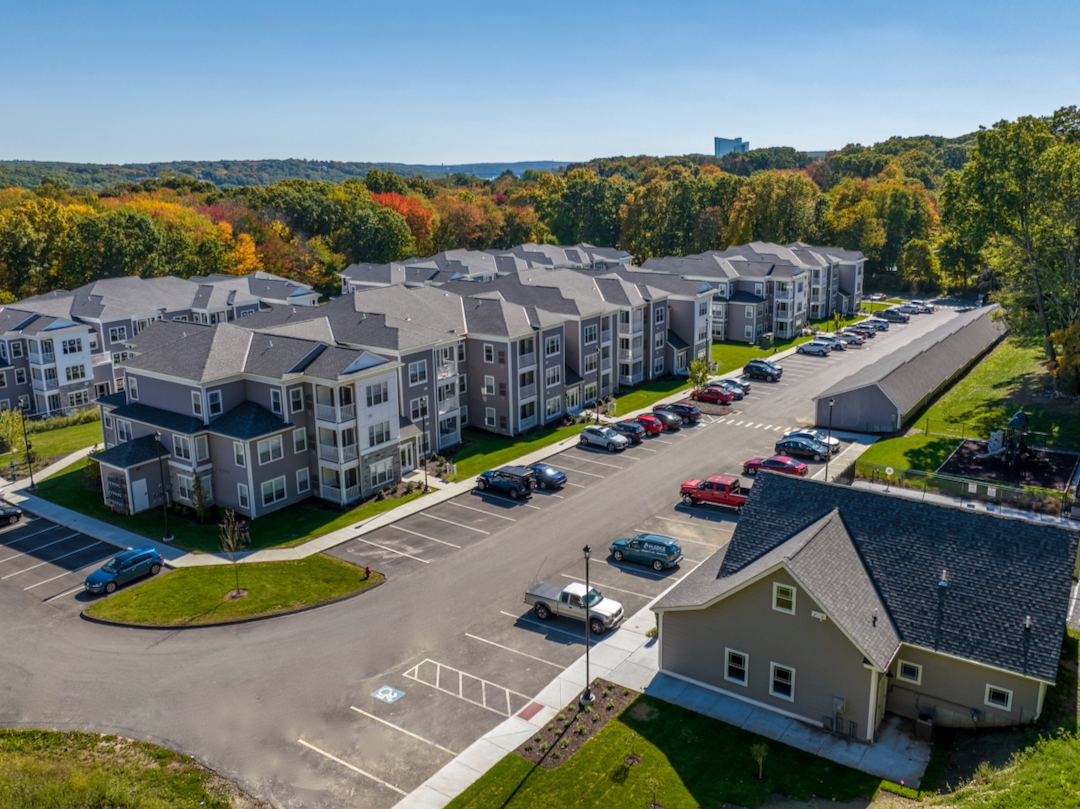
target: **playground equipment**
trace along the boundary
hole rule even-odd
[[[1000,430],[992,433],[988,444],[987,452],[975,455],[975,460],[981,461],[990,458],[999,458],[1006,453],[1007,449],[1004,438],[1006,431]]]
[[[1005,447],[1006,451],[1004,457],[1006,465],[1010,467],[1015,466],[1021,455],[1028,452],[1026,435],[1028,427],[1028,416],[1022,411],[1018,411],[1010,420],[1006,426]]]

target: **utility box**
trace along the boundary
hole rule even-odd
[[[773,348],[775,340],[775,335],[771,332],[761,334],[759,341],[759,347],[763,349]]]
[[[916,722],[916,739],[922,741],[929,743],[933,743],[933,716],[922,712],[919,716]]]

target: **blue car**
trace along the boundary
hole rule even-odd
[[[567,477],[565,473],[545,463],[537,463],[527,466],[534,473],[538,488],[542,489],[553,488],[559,488],[565,485],[567,481]]]
[[[829,447],[822,442],[808,437],[790,437],[781,439],[775,443],[775,452],[780,455],[809,457],[816,461],[822,461],[831,454]]]
[[[162,569],[163,557],[155,548],[147,546],[122,552],[108,561],[98,570],[88,576],[84,583],[85,591],[92,594],[111,594],[121,585],[145,575],[155,575]]]
[[[630,561],[649,565],[658,572],[678,565],[683,557],[677,540],[667,536],[652,534],[640,534],[633,537],[616,539],[609,548],[616,562]]]

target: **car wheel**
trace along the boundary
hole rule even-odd
[[[584,437],[583,437],[579,440],[579,444],[582,446],[587,446],[589,443],[588,439]]]
[[[511,488],[508,493],[510,498],[516,501],[520,495],[519,491],[515,488]]]
[[[623,553],[619,550],[615,550],[613,553],[613,557],[615,561],[619,562],[623,562],[624,557]]]
[[[737,516],[740,516],[743,510],[743,506],[740,505],[735,508],[735,513],[736,511]]]
[[[112,594],[117,588],[117,584],[113,581],[109,581],[105,586],[104,590],[106,594]]]
[[[541,490],[546,489],[547,485],[543,480],[537,482],[537,488]]]
[[[17,515],[11,515],[8,519],[8,523],[9,525],[13,525],[17,523],[19,519]]]
[[[822,456],[819,454],[814,454],[813,459],[815,462],[819,462],[822,460]]]
[[[551,617],[551,612],[548,606],[542,602],[536,604],[534,608],[534,613],[539,620],[546,621]]]
[[[753,467],[748,467],[750,468],[745,469],[745,473],[752,476],[757,474],[757,469]]]
[[[804,349],[801,346],[797,348],[797,353],[804,354],[806,353]]]
[[[658,572],[662,572],[663,568],[663,564],[658,558],[652,562],[652,566],[654,570]]]
[[[683,504],[687,506],[692,507],[696,505],[696,501],[694,499],[690,494],[685,494],[682,499]]]
[[[767,381],[771,383],[775,381],[776,377],[773,375],[768,375],[766,378]]]
[[[607,448],[609,452],[615,452],[617,448],[616,444],[612,443],[608,443]]]
[[[156,575],[160,572],[161,568],[160,564],[155,563],[151,566],[150,571],[150,575]]]
[[[488,488],[488,484],[484,481],[482,480],[478,482],[478,488],[482,491],[486,490]]]
[[[689,425],[690,421],[690,419],[689,418],[684,416],[683,418],[682,416],[682,424],[685,426]]]
[[[597,618],[590,619],[590,626],[591,634],[595,636],[600,636],[604,634],[605,630],[603,622]]]

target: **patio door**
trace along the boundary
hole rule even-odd
[[[402,474],[406,474],[415,468],[413,448],[412,442],[401,444],[400,449],[400,461]]]

